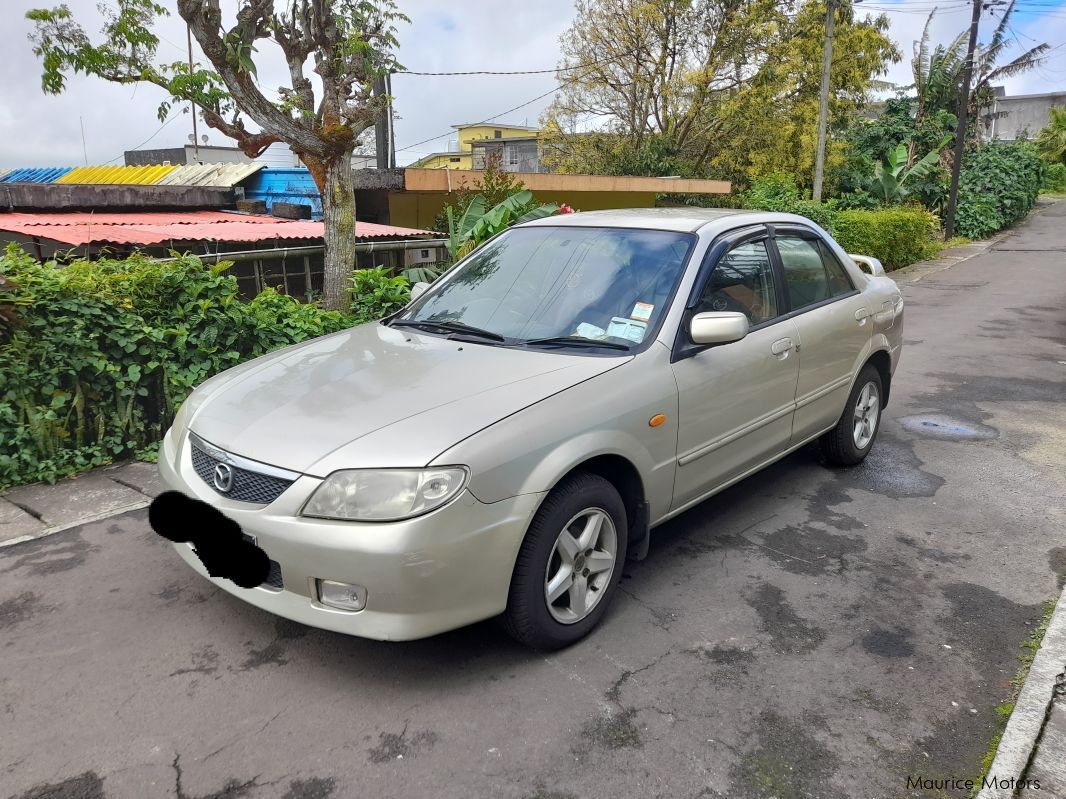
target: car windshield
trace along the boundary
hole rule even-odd
[[[693,241],[692,235],[658,230],[548,226],[510,229],[475,253],[442,285],[432,290],[391,321],[441,334],[470,336],[493,344],[492,333],[509,344],[536,347],[577,347],[607,351],[627,349],[644,341],[656,328],[685,266]]]

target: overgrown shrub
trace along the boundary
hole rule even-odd
[[[959,234],[974,239],[987,237],[1021,220],[1031,209],[1039,193],[1043,179],[1045,164],[1031,144],[1023,142],[1013,143],[993,142],[978,149],[967,152],[961,169],[956,217],[956,227]]]
[[[936,215],[915,206],[874,210],[849,210],[837,212],[835,220],[835,238],[847,252],[871,256],[881,261],[887,271],[897,269],[932,255],[936,251],[932,241],[938,229],[938,221]]]
[[[404,276],[391,277],[387,269],[381,267],[355,270],[352,275],[353,297],[351,308],[352,320],[357,324],[380,319],[393,313],[408,303],[411,297],[411,284]]]
[[[206,378],[240,362],[278,348],[350,326],[351,319],[267,290],[247,304],[238,299],[236,280],[225,274],[226,265],[207,268],[192,255],[164,264],[137,255],[123,260],[76,261],[61,268],[39,263],[12,244],[0,258],[0,270],[11,283],[0,302],[18,306],[19,321],[0,348],[0,487],[66,475],[155,448],[189,390]]]
[[[1062,193],[1066,191],[1066,164],[1058,163],[1046,166],[1042,186],[1043,191],[1044,190]]]

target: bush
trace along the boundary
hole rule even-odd
[[[965,154],[960,177],[956,224],[959,234],[974,239],[987,237],[1021,220],[1031,209],[1039,193],[1044,175],[1044,163],[1031,144],[1021,142],[1015,143],[994,142]]]
[[[897,269],[933,255],[935,250],[932,240],[938,229],[938,219],[931,213],[921,208],[903,207],[877,210],[849,210],[837,212],[835,219],[835,238],[847,252],[871,256],[881,261],[886,270]]]
[[[768,176],[756,178],[749,189],[744,195],[744,207],[752,209],[796,214],[807,217],[832,234],[834,228],[835,209],[831,203],[820,203],[802,198],[794,178],[790,175],[776,173]]]
[[[1048,165],[1045,171],[1042,186],[1043,190],[1062,193],[1066,193],[1066,164],[1056,163],[1057,164]]]
[[[75,261],[59,269],[52,263],[40,264],[12,244],[0,258],[0,271],[9,281],[0,303],[17,307],[18,321],[0,347],[0,486],[57,478],[156,447],[188,391],[211,375],[269,351],[347,327],[352,321],[340,313],[324,311],[268,289],[248,304],[238,299],[236,279],[224,274],[228,264],[207,268],[193,255],[166,264],[136,255],[124,260]]]
[[[387,269],[380,267],[354,270],[352,277],[353,295],[351,311],[355,324],[359,324],[383,318],[397,311],[409,302],[411,297],[411,285],[404,276],[391,277]]]

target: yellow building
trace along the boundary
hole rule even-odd
[[[451,126],[457,130],[458,149],[454,151],[439,152],[428,154],[410,165],[410,168],[469,170],[473,168],[473,145],[475,141],[535,136],[540,130],[534,127],[511,125],[499,125],[481,122],[468,124]]]

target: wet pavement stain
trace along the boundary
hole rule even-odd
[[[888,435],[882,430],[874,446],[865,460],[860,465],[839,471],[836,475],[837,481],[849,487],[862,489],[894,499],[915,498],[932,498],[945,482],[943,478],[922,469],[923,463],[914,453],[911,443]]]
[[[324,778],[314,777],[306,780],[300,779],[291,781],[288,790],[281,799],[327,799],[333,795],[336,789],[336,781],[332,778]]]
[[[767,799],[837,799],[840,794],[828,784],[838,767],[838,759],[830,750],[811,734],[811,727],[825,727],[825,720],[816,718],[798,722],[768,710],[761,714],[753,736],[756,742],[755,747],[739,759],[730,772],[733,789],[727,795]]]
[[[90,544],[83,539],[81,533],[73,530],[21,543],[17,548],[9,548],[10,552],[0,553],[0,561],[5,562],[14,561],[1,570],[4,573],[25,569],[30,577],[45,577],[70,570],[83,564],[90,553],[98,551],[99,547]]]
[[[11,799],[105,799],[106,795],[103,789],[103,781],[95,772],[85,772],[60,783],[39,785]]]
[[[173,677],[185,674],[201,674],[210,675],[216,673],[218,669],[219,654],[214,649],[211,645],[206,645],[192,654],[190,667],[182,668],[172,672],[169,676]]]
[[[949,416],[934,414],[923,414],[903,417],[897,420],[908,431],[927,437],[945,440],[961,441],[970,440],[990,440],[998,437],[999,431],[992,427],[981,424],[969,424]]]
[[[868,526],[857,518],[832,508],[853,502],[846,492],[846,486],[842,485],[840,481],[830,479],[820,485],[813,495],[807,498],[806,507],[811,522],[819,522],[844,532],[862,529]]]
[[[968,553],[953,553],[934,547],[926,546],[921,543],[912,537],[904,535],[898,535],[895,540],[913,549],[920,557],[940,563],[954,563],[972,560],[972,556]]]
[[[775,651],[784,654],[808,654],[820,645],[827,635],[823,630],[808,623],[797,615],[786,599],[783,590],[768,583],[762,583],[752,596],[745,598],[749,605],[756,611],[765,630],[771,637],[771,645]]]
[[[259,649],[250,650],[245,660],[241,663],[240,671],[247,671],[257,669],[269,665],[284,666],[290,661],[284,657],[287,647],[279,640],[275,640],[266,646]]]
[[[911,657],[916,649],[910,639],[913,637],[913,632],[905,627],[894,630],[876,629],[869,632],[863,637],[861,643],[864,650],[870,654],[888,658],[902,658]]]
[[[408,737],[407,732],[407,724],[399,734],[391,733],[379,733],[379,745],[367,751],[370,762],[379,764],[414,756],[421,752],[431,749],[438,742],[438,736],[435,732],[424,730]]]
[[[16,597],[0,602],[0,629],[10,629],[30,620],[40,613],[50,611],[55,608],[43,603],[40,596],[34,592],[28,591],[22,593]]]
[[[942,386],[941,390],[920,395],[915,398],[915,402],[938,410],[947,415],[983,425],[991,415],[978,408],[977,403],[1032,401],[1054,403],[1062,401],[1063,387],[1062,382],[1016,377],[1010,378],[987,375],[973,376],[962,376],[952,373],[939,373],[927,376]]]
[[[845,557],[863,552],[867,549],[867,542],[860,538],[832,534],[807,525],[800,527],[787,526],[763,537],[764,553],[787,572],[808,575],[816,575],[829,571],[841,574],[846,568]]]
[[[590,721],[583,726],[580,734],[587,743],[602,749],[613,750],[625,748],[640,748],[643,744],[639,729],[634,722],[637,710],[631,707],[617,712],[610,712]],[[587,751],[587,747],[581,751]]]

